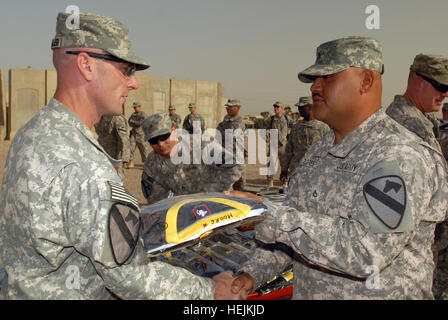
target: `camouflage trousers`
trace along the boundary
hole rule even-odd
[[[237,190],[242,191],[245,189],[246,185],[246,164],[241,167],[243,167],[242,171],[242,175],[240,179],[233,184],[233,190]]]
[[[277,157],[274,157],[273,160],[277,163],[281,171],[281,163],[283,158],[285,154],[286,148],[286,144],[281,146],[279,144],[278,148],[278,152]],[[267,151],[268,161],[268,166],[270,166],[271,165],[269,159],[270,161],[270,153],[271,151],[268,143],[267,147],[268,153]],[[274,179],[274,175],[267,175],[267,178],[268,182],[273,181]]]
[[[138,147],[141,157],[143,163],[144,163],[148,154],[148,143],[144,141],[143,136],[131,134],[130,137],[130,160],[128,161],[133,161],[135,153],[136,147]]]
[[[433,285],[433,294],[435,299],[442,300],[448,300],[448,223],[444,222],[437,225],[435,232],[435,242],[433,246],[434,261],[435,265]]]

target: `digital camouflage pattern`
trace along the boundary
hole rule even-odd
[[[142,123],[147,117],[146,113],[142,111],[139,112],[133,112],[129,119],[128,118],[128,123],[131,128],[130,135],[130,161],[133,161],[135,154],[136,147],[138,147],[143,163],[148,155],[149,145],[145,142],[143,129],[141,127]]]
[[[241,178],[243,166],[238,164],[226,164],[223,160],[223,164],[205,164],[200,158],[200,164],[193,164],[194,154],[193,141],[190,148],[190,162],[176,164],[170,159],[165,158],[153,151],[149,154],[145,162],[142,177],[142,192],[149,204],[153,203],[166,198],[173,194],[173,196],[203,192],[220,192],[228,190],[232,190],[232,185]],[[216,142],[214,145],[215,150],[221,150],[223,157],[230,157],[232,160],[232,155],[228,153]],[[183,134],[182,139],[188,139]]]
[[[202,133],[205,131],[205,121],[201,115],[197,113],[194,115],[190,113],[184,118],[183,125],[183,129],[187,131],[191,134],[193,134],[194,123],[197,122],[198,129],[200,129]]]
[[[137,55],[132,48],[128,36],[128,27],[116,20],[111,18],[95,14],[87,13],[79,13],[79,29],[68,29],[66,22],[71,20],[71,13],[59,13],[57,18],[56,33],[51,46],[52,49],[81,47],[86,48],[96,48],[101,49],[123,60],[136,65],[137,70],[143,70],[149,68],[149,64]]]
[[[312,120],[310,121],[298,121],[293,127],[289,136],[284,155],[281,161],[281,165],[282,171],[286,174],[290,171],[292,172],[297,166],[302,158],[314,143],[326,135],[331,129],[324,123],[318,120]]]
[[[372,38],[354,36],[326,42],[320,45],[317,49],[316,63],[298,74],[298,78],[303,82],[308,83],[312,83],[315,77],[333,74],[340,72],[350,67],[356,67],[373,70],[382,73],[384,70],[382,54],[382,44],[378,41]]]
[[[170,133],[172,127],[172,123],[168,113],[158,113],[152,115],[148,117],[143,121],[141,125],[141,129],[144,135],[144,140],[147,141],[155,137],[163,135]]]
[[[141,266],[138,254],[143,251],[139,241],[138,248],[125,264],[118,266],[114,260],[110,242],[108,223],[111,207],[117,203],[113,195],[111,185],[123,186],[114,166],[118,163],[105,152],[86,125],[71,111],[53,98],[47,106],[42,109],[18,131],[9,149],[0,196],[0,254],[7,273],[0,296],[7,299],[109,299],[113,297],[110,292],[123,299],[213,299],[214,285],[212,280],[198,277],[183,269],[159,262],[152,262]],[[123,198],[132,199],[129,194],[123,191]]]
[[[419,73],[437,81],[438,82],[445,85],[448,85],[448,59],[445,57],[440,55],[418,54],[414,59],[413,63],[410,68],[411,71]]]
[[[446,159],[446,153],[445,132],[439,128],[441,123],[434,113],[430,113],[424,114],[401,95],[397,95],[386,111],[388,115],[436,149],[442,153],[444,159]],[[448,290],[448,279],[441,279],[444,273],[440,266],[445,267],[443,264],[439,265],[437,261],[440,260],[438,256],[440,251],[448,247],[448,225],[446,221],[437,225],[435,232],[435,241],[433,245],[433,253],[436,266],[434,274],[434,292],[435,297],[440,297],[440,291]],[[443,285],[438,282],[443,281]]]
[[[118,173],[123,180],[125,178],[123,165],[124,167],[129,162],[130,156],[130,142],[128,132],[128,127],[126,119],[123,115],[118,115],[114,116],[102,116],[99,122],[95,126],[95,130],[98,136],[98,142],[112,158],[123,161],[118,165],[119,169]]]
[[[433,147],[441,152],[440,145],[436,138],[434,134],[434,125],[432,121],[428,119],[425,115],[410,102],[401,95],[396,95],[393,102],[387,107],[386,113],[393,119],[418,136]]]
[[[278,206],[265,202],[270,207],[271,217],[256,226],[256,238],[265,243],[271,243],[270,248],[258,248],[253,258],[240,268],[254,276],[256,286],[270,279],[292,262],[294,272],[293,299],[432,299],[432,276],[434,267],[431,248],[436,224],[447,218],[448,192],[445,167],[440,153],[386,115],[381,108],[338,144],[334,145],[334,132],[330,133],[313,145],[292,174],[284,206]],[[372,206],[367,202],[366,189],[375,179],[386,180],[386,187],[378,192],[382,200],[388,197],[400,200],[401,221],[395,229],[388,228],[384,219],[391,214],[390,205]],[[291,252],[277,250],[281,247],[273,243],[287,244]],[[403,184],[387,182],[388,177],[394,177]],[[400,192],[406,201],[398,197]]]
[[[290,122],[284,114],[280,117],[273,115],[266,119],[264,123],[264,128],[269,129],[269,137],[267,143],[267,155],[270,160],[270,145],[269,141],[270,137],[270,130],[275,129],[278,133],[278,143],[277,158],[273,158],[281,164],[285,151],[287,142],[288,132],[288,127],[290,126]],[[273,175],[267,175],[267,181],[273,181],[274,177]]]
[[[223,120],[223,121],[218,124],[217,129],[221,135],[221,143],[224,148],[226,148],[226,143],[230,144],[230,142],[225,142],[227,141],[226,134],[226,130],[231,130],[231,136],[232,140],[231,145],[233,146],[232,150],[227,150],[233,154],[233,159],[234,163],[239,163],[244,162],[242,165],[242,176],[234,185],[234,190],[244,190],[246,183],[246,167],[245,160],[247,157],[247,151],[244,146],[244,138],[246,130],[246,126],[241,116],[237,116],[233,117],[226,115]],[[242,159],[237,159],[237,150],[241,150],[241,153]],[[230,103],[235,103],[233,99]],[[237,138],[238,135],[241,138]]]
[[[302,106],[311,105],[313,104],[313,101],[311,96],[304,96],[306,97],[301,97],[299,98],[299,102],[295,104],[295,106],[302,107]]]
[[[438,141],[440,145],[445,159],[448,160],[448,121],[444,120],[439,120],[439,134]]]
[[[169,115],[170,119],[171,119],[172,123],[176,128],[180,128],[181,126],[182,121],[181,117],[177,114],[171,114],[173,115]]]

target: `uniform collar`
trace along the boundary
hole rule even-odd
[[[334,140],[335,136],[333,131],[329,134],[325,136],[325,145],[330,146],[326,151],[335,157],[341,158],[345,158],[353,150],[365,140],[368,136],[370,131],[377,127],[378,123],[384,120],[387,116],[384,109],[382,107],[368,118],[361,123],[356,129],[349,134],[337,145],[333,145]]]
[[[56,99],[52,98],[49,102],[48,106],[53,109],[60,113],[64,119],[64,121],[72,124],[87,140],[103,153],[105,154],[112,164],[114,166],[118,165],[122,161],[113,158],[107,154],[103,147],[99,144],[97,139],[94,136],[92,132],[78,116],[71,110]]]
[[[240,119],[238,118],[242,118],[238,115],[234,117],[232,117],[227,114],[227,115],[224,116],[225,120],[230,121],[234,121]]]

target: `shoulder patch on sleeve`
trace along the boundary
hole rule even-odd
[[[379,163],[370,169],[362,179],[362,186],[363,196],[368,213],[368,222],[372,232],[377,233],[400,232],[410,231],[414,228],[413,215],[411,206],[408,202],[408,189],[404,179],[401,175],[400,165],[394,160]]]
[[[131,257],[137,244],[139,236],[140,222],[140,215],[138,202],[122,185],[108,181],[111,192],[111,199],[113,203],[110,209],[108,223],[110,242],[114,259],[117,265],[122,265]]]
[[[392,176],[384,176],[368,181],[363,187],[363,192],[367,203],[374,214],[384,225],[393,230],[399,226],[402,220],[406,206],[406,188],[403,180],[398,176],[390,175]]]
[[[141,186],[142,192],[145,198],[147,199],[150,197],[152,189],[152,184],[156,181],[151,177],[144,171],[143,170],[141,182]]]

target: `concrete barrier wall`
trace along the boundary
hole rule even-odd
[[[46,79],[45,77],[46,85],[46,89],[45,104],[47,105],[51,99],[53,97],[56,90],[57,84],[57,74],[55,70],[46,70]]]
[[[188,113],[188,103],[196,102],[198,112],[204,117],[207,127],[215,128],[222,119],[225,112],[222,105],[228,100],[221,99],[222,87],[220,83],[214,82],[191,80],[164,79],[155,77],[151,74],[138,73],[136,76],[139,83],[139,89],[130,91],[125,106],[124,114],[127,120],[134,111],[132,107],[133,102],[138,101],[142,104],[142,110],[149,115],[160,112],[167,112],[170,104],[175,105],[178,113],[183,120]],[[42,107],[46,105],[53,96],[57,86],[57,75],[55,70],[11,69],[9,73],[10,102],[12,106],[7,110],[8,116],[5,112],[5,102],[1,102],[0,117],[0,139],[6,136],[12,139],[19,128],[32,118]],[[0,94],[0,100],[8,95],[2,92]],[[3,91],[4,85],[0,84]]]
[[[196,102],[196,81],[192,80],[184,80],[170,79],[170,85],[171,89],[170,98],[171,104],[176,107],[176,113],[180,115],[182,119],[182,125],[186,115],[189,113],[188,105],[192,102]],[[203,114],[202,113],[199,107],[197,107],[197,113]]]
[[[11,140],[19,128],[23,126],[27,122],[44,106],[46,105],[46,70],[20,69],[9,69],[9,88],[10,92],[9,97],[10,103],[8,111],[8,135]]]
[[[171,90],[170,85],[170,79],[166,79],[158,78],[154,77],[152,81],[152,107],[153,105],[152,113],[156,113],[167,112],[170,104],[170,94]]]
[[[0,69],[0,141],[4,140],[6,136],[6,102],[4,81],[3,70]]]
[[[153,114],[152,93],[152,84],[153,74],[136,73],[136,77],[140,87],[136,90],[129,91],[128,97],[125,105],[125,109],[124,116],[128,119],[134,111],[132,104],[137,101],[141,103],[142,110],[148,115]]]

